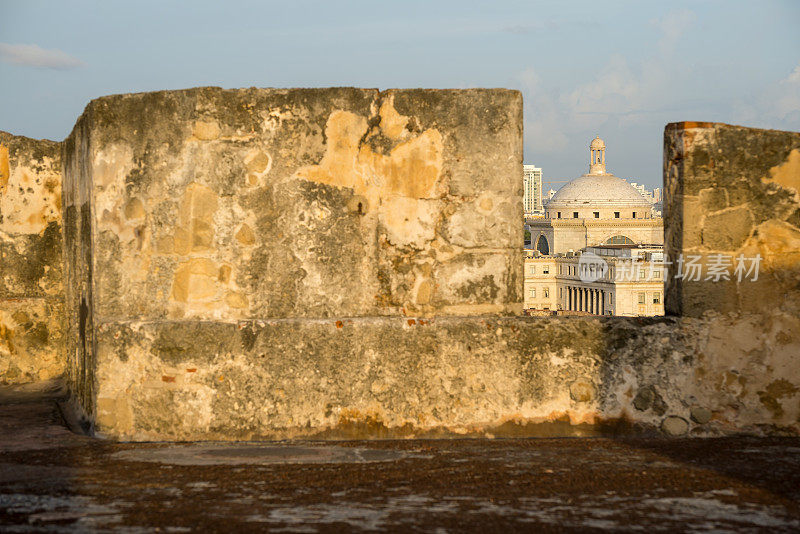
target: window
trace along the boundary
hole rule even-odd
[[[549,274],[549,266],[543,266],[542,271],[542,273],[546,275]]]
[[[548,288],[544,288],[544,298],[549,298],[549,290]]]
[[[557,218],[559,218],[560,220],[561,216],[561,212],[557,212]]]
[[[638,303],[641,304],[646,304],[646,293],[642,292],[641,292],[639,293],[638,294]]]
[[[616,218],[620,218],[620,212],[614,212],[614,217]]]
[[[639,271],[639,278],[640,280],[644,280],[646,277],[646,270],[642,268],[640,268]]]
[[[533,299],[537,298],[536,297],[536,290],[535,288],[530,290],[530,297]]]
[[[660,294],[661,293],[657,292],[653,294],[653,304],[660,304]]]
[[[577,218],[579,217],[578,212],[573,212],[573,218]]]
[[[559,298],[563,298],[563,288],[559,288]]]
[[[530,265],[529,268],[529,273],[530,275],[534,275],[535,273],[535,267],[534,265]]]
[[[636,216],[636,212],[633,212],[632,214],[632,218],[634,218],[635,220]]]
[[[600,213],[596,211],[594,213],[593,211],[594,217],[594,218],[598,218],[600,217]]]
[[[653,272],[653,277],[656,279],[661,279],[662,274],[660,269],[655,269]]]
[[[635,244],[634,241],[627,237],[622,235],[616,235],[606,240],[606,244],[626,244],[630,245]]]

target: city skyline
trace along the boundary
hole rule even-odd
[[[91,98],[103,95],[212,85],[226,87],[324,87],[329,86],[392,87],[506,87],[520,90],[524,98],[525,162],[540,166],[550,180],[573,179],[583,173],[584,141],[599,134],[617,149],[608,167],[619,176],[630,177],[652,189],[660,185],[662,136],[665,123],[686,120],[715,121],[784,130],[800,130],[800,37],[794,27],[800,16],[800,3],[785,1],[760,2],[678,1],[666,6],[625,0],[605,3],[601,11],[592,3],[504,2],[468,7],[452,2],[407,2],[402,9],[363,2],[329,5],[298,2],[287,5],[270,2],[193,3],[191,10],[178,3],[107,4],[90,2],[54,4],[44,2],[4,3],[0,26],[1,130],[31,137],[62,140]],[[756,39],[742,39],[755,28],[770,28]]]

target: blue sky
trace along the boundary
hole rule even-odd
[[[609,170],[653,187],[661,183],[663,125],[680,120],[714,121],[800,131],[800,0],[756,1],[708,0],[657,2],[638,0],[509,2],[427,1],[380,2],[240,1],[149,2],[0,0],[0,129],[37,138],[63,139],[90,98],[108,94],[214,85],[226,87],[315,87],[345,85],[368,87],[508,87],[522,90],[525,101],[525,161],[543,167],[546,181],[574,178],[588,170],[587,143],[598,134],[606,140]]]

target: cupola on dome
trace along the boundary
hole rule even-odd
[[[548,210],[593,207],[630,209],[629,208],[642,208],[649,210],[651,206],[648,200],[626,181],[606,171],[605,158],[605,143],[597,136],[590,144],[590,168],[588,173],[570,182],[557,191],[547,205]]]

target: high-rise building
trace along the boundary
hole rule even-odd
[[[523,195],[524,213],[526,217],[543,214],[542,191],[542,169],[532,165],[523,165],[524,173],[524,190]]]

